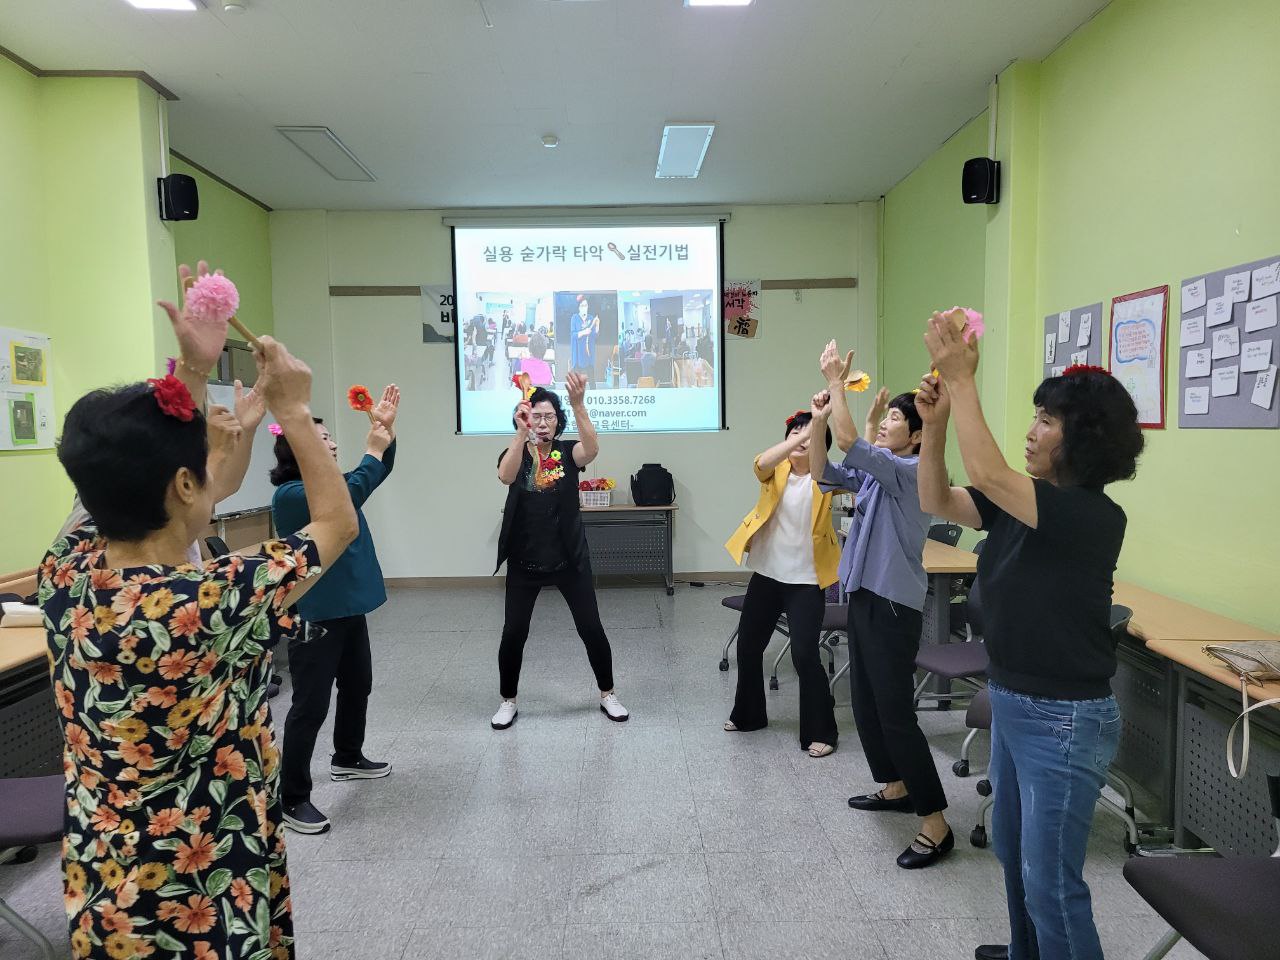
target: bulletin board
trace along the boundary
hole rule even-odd
[[[29,331],[0,327],[0,450],[53,449],[55,437],[51,340],[47,335]]]
[[[1280,362],[1280,255],[1189,278],[1181,286],[1179,337],[1179,427],[1185,429],[1208,428],[1231,429],[1280,428],[1280,398],[1277,394],[1277,366]]]
[[[1131,395],[1137,408],[1138,422],[1140,427],[1163,429],[1165,425],[1165,350],[1169,289],[1167,285],[1112,298],[1111,321],[1109,336],[1109,369]]]
[[[1101,366],[1104,335],[1102,320],[1102,302],[1049,315],[1044,318],[1044,341],[1043,378],[1061,375],[1067,366],[1082,364]]]

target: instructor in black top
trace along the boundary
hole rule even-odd
[[[630,717],[614,692],[610,646],[599,615],[585,533],[579,510],[578,475],[599,453],[598,438],[585,406],[586,376],[570,372],[566,384],[579,438],[576,443],[559,439],[567,424],[558,394],[540,387],[515,408],[515,434],[498,461],[498,478],[508,489],[498,547],[497,570],[507,561],[505,619],[499,651],[500,690],[502,701],[490,724],[496,730],[509,729],[518,715],[516,700],[519,676],[533,608],[542,587],[555,586],[566,600],[583,643],[600,692],[599,708],[611,721],[624,722]]]
[[[1113,577],[1127,524],[1123,510],[1102,491],[1108,483],[1133,477],[1144,444],[1133,399],[1117,380],[1099,367],[1073,366],[1041,383],[1033,396],[1034,418],[1025,438],[1026,475],[1010,467],[985,422],[975,381],[979,350],[956,329],[963,313],[934,314],[924,337],[938,375],[925,377],[915,400],[925,426],[918,472],[921,509],[989,533],[977,568],[982,587],[992,720],[990,777],[994,795],[993,841],[1004,870],[1011,932],[1010,944],[978,946],[978,960],[1103,960],[1083,868],[1095,804],[1118,743],[1121,719],[1109,685],[1117,664],[1110,626]],[[944,460],[946,424],[953,409],[963,463],[972,487],[949,487]]]

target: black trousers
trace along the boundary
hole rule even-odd
[[[603,692],[614,688],[611,649],[600,618],[590,564],[584,562],[579,570],[570,568],[552,573],[535,573],[523,570],[517,564],[509,563],[506,580],[505,619],[499,650],[500,694],[505,699],[516,698],[524,649],[528,636],[531,617],[538,596],[544,587],[556,587],[565,599],[583,643],[599,689]]]
[[[312,787],[310,767],[317,736],[327,716],[332,691],[336,680],[337,691],[332,760],[338,764],[353,763],[361,759],[366,726],[367,705],[372,686],[372,667],[369,635],[365,615],[310,623],[289,642],[289,660],[293,694],[285,725],[280,790],[282,802],[287,807],[309,799]]]
[[[781,614],[787,614],[792,660],[799,682],[800,746],[805,750],[814,742],[837,745],[838,733],[834,712],[834,702],[818,649],[825,608],[825,594],[818,585],[787,584],[754,572],[749,581],[740,620],[737,642],[737,686],[735,703],[729,719],[739,730],[748,731],[768,726],[764,679],[763,657]]]
[[[862,588],[849,596],[850,680],[853,710],[858,733],[874,780],[882,784],[903,780],[917,815],[924,816],[946,809],[946,798],[926,739],[919,726],[913,700],[916,661],[922,628],[922,613],[889,600]]]

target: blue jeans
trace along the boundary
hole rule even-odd
[[[1004,870],[1011,930],[1010,960],[1101,960],[1103,955],[1092,914],[1090,892],[1082,874],[1095,805],[1118,743],[1121,722],[1115,698],[1071,701],[1048,700],[1017,693],[993,683],[989,685],[992,714],[992,752],[989,776],[993,787],[993,843]]]

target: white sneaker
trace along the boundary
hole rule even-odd
[[[615,693],[611,692],[600,699],[600,708],[610,720],[617,722],[626,722],[629,718],[629,712],[620,702]]]
[[[492,728],[496,730],[503,730],[509,728],[514,722],[518,715],[516,702],[512,700],[503,700],[498,710],[492,718],[491,723]]]

